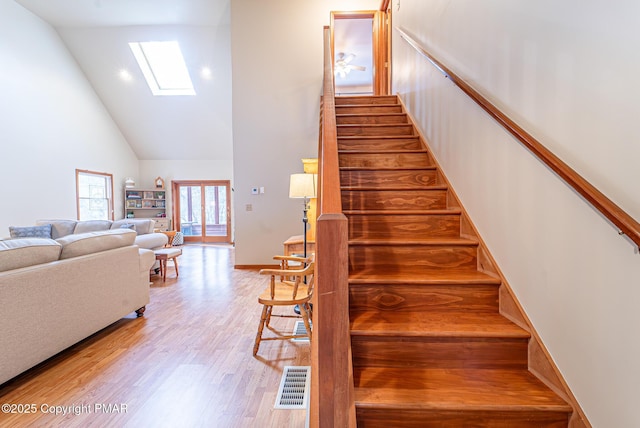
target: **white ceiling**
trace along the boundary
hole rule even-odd
[[[233,160],[232,121],[230,11],[230,0],[14,0],[54,27],[91,84],[109,113],[140,160]],[[128,41],[177,40],[180,44],[196,90],[196,96],[152,96],[128,46]],[[336,79],[336,92],[349,92],[349,88],[360,88],[371,83],[372,62],[371,39],[371,22],[365,19],[343,19],[340,28],[336,28],[335,51],[356,54],[351,64],[367,66],[367,72],[353,70],[345,80]],[[133,75],[133,81],[125,82],[118,75],[123,68]],[[199,74],[203,66],[213,71],[213,78],[207,80]]]
[[[20,4],[30,10],[55,27],[87,27],[110,26],[150,25],[212,25],[229,24],[229,16],[226,12],[231,0],[14,0]]]
[[[14,0],[55,28],[140,160],[232,160],[230,17],[230,0]],[[154,97],[147,86],[128,46],[129,41],[178,40],[193,80],[197,96]],[[129,82],[123,81],[118,74],[123,69],[128,70],[135,78]],[[199,73],[202,67],[208,67],[214,72],[211,79],[202,78]]]

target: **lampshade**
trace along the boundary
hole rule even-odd
[[[316,198],[316,188],[317,174],[298,173],[296,174],[291,174],[290,181],[289,198]]]

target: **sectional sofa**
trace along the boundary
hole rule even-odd
[[[108,229],[85,231],[97,225],[74,221],[73,233],[69,233],[70,223],[42,222],[38,224],[51,224],[52,238],[20,238],[0,240],[0,383],[3,383],[129,314],[136,312],[140,317],[149,301],[149,272],[155,261],[154,252],[141,246],[156,248],[167,242],[165,234],[147,233],[139,234],[127,227],[113,226],[116,222],[111,223]]]
[[[169,241],[165,234],[155,232],[155,221],[150,218],[135,218],[133,219],[123,219],[114,221],[104,220],[90,220],[82,221],[63,219],[38,220],[35,226],[42,226],[51,225],[51,239],[57,239],[72,234],[128,228],[136,232],[135,244],[142,248],[154,250],[162,247]]]

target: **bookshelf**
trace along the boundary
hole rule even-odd
[[[141,189],[127,188],[125,191],[125,218],[153,218],[156,222],[157,228],[163,230],[169,230],[169,222],[166,216],[166,206],[167,202],[165,189]]]

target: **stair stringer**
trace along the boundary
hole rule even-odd
[[[446,175],[434,152],[429,145],[428,141],[411,112],[407,109],[402,96],[398,94],[398,100],[414,127],[414,132],[418,135],[423,146],[430,154],[433,165],[437,167],[439,184],[448,186],[448,207],[461,209],[461,236],[467,238],[478,240],[478,270],[500,279],[501,283],[499,290],[499,313],[531,334],[528,347],[528,370],[539,379],[548,387],[571,405],[573,411],[568,424],[569,428],[592,428],[590,423],[543,342],[512,289],[471,219]]]

